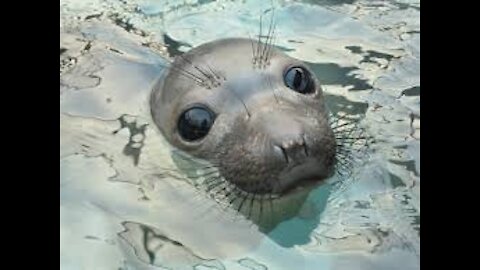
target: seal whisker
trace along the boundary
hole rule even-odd
[[[330,118],[331,120],[332,118],[332,122],[337,122],[341,120],[347,119],[352,120],[352,119],[348,117],[352,117],[350,115],[346,114],[342,115],[336,114],[334,114],[330,112],[329,114]]]
[[[176,157],[180,158],[184,161],[190,162],[195,164],[196,165],[194,169],[214,168],[218,168],[218,164],[214,161],[215,160],[207,162],[191,156],[183,152],[176,150],[172,150],[172,151],[175,156]]]
[[[342,136],[340,137],[335,137],[336,139],[347,140],[357,140],[368,139],[368,137],[360,136],[357,137],[355,136],[346,137],[348,136]]]
[[[269,197],[270,213],[270,218],[272,223],[273,223],[275,218],[274,219],[275,214],[273,202],[273,196],[270,192]]]
[[[176,71],[183,75],[189,77],[187,78],[194,79],[197,83],[201,83],[202,87],[205,83],[205,80],[191,72],[187,70],[177,66],[175,63],[167,59],[164,59],[171,65],[169,66],[163,66],[166,68],[174,69],[174,71]],[[183,58],[183,56],[180,56],[180,58]]]
[[[189,178],[196,179],[197,179],[208,176],[216,174],[218,174],[218,171],[211,171],[209,172],[205,172],[207,173],[200,174],[193,176],[189,176]]]
[[[353,126],[345,127],[343,129],[339,129],[337,128],[331,130],[335,133],[336,138],[337,137],[349,137],[354,131],[355,133],[356,126],[352,125]],[[359,134],[358,136],[360,136]]]
[[[285,148],[281,146],[276,146],[280,148],[283,155],[286,163],[288,164],[289,163],[289,159],[287,154]]]
[[[195,69],[203,75],[213,86],[217,86],[219,83],[212,74],[208,74],[205,70],[196,65],[191,61],[184,56],[182,55],[177,56],[185,62],[189,64]]]
[[[273,53],[273,47],[275,46],[275,42],[276,38],[275,33],[276,25],[274,25],[273,28],[272,32],[272,36],[268,45],[268,50],[266,54],[266,60],[267,65],[270,64],[270,60]]]
[[[249,211],[247,217],[247,219],[251,220],[250,219],[253,207],[253,203],[255,198],[255,193],[254,193],[249,194],[253,196],[252,197],[250,200],[250,206]]]
[[[235,186],[234,186],[233,190],[234,191],[229,194],[233,194],[235,195],[230,195],[228,196],[233,196],[233,199],[232,199],[228,201],[228,205],[231,206],[235,200],[237,200],[239,198],[238,193],[239,195],[239,191],[237,187]]]
[[[225,82],[226,78],[226,77],[218,75],[211,67],[210,65],[206,64],[207,67],[214,76],[218,79],[223,79]]]
[[[262,51],[261,60],[262,58],[262,67],[265,67],[266,61],[267,60],[265,56],[266,56],[266,54],[270,38],[271,38],[272,30],[273,17],[272,15],[270,22],[269,28],[265,40]]]
[[[261,15],[260,16],[259,30],[257,46],[257,51],[256,53],[257,59],[261,60],[261,57],[260,54],[261,54],[260,50],[262,42],[261,43],[262,31],[262,24],[263,14]],[[261,61],[260,60],[260,65],[261,63]]]
[[[245,201],[248,197],[248,194],[247,196],[243,196],[243,199],[240,204],[237,210],[239,212],[241,212],[241,210]]]
[[[168,68],[171,70],[175,71],[179,74],[184,76],[185,77],[194,81],[198,85],[203,87],[205,83],[204,80],[193,74],[187,71],[177,67],[169,66],[171,67],[166,66],[166,68]]]
[[[350,151],[342,151],[344,152],[340,152],[335,155],[339,158],[340,158],[344,159],[351,158],[350,153],[352,152]]]
[[[260,202],[259,213],[258,219],[261,223],[262,220],[263,206],[264,195],[260,195],[260,197],[259,204]]]
[[[208,184],[206,190],[207,193],[210,193],[214,188],[218,187],[223,184],[225,183],[223,181],[219,181],[217,180],[219,180],[219,178],[215,178],[214,180],[213,178],[213,181],[218,181],[214,183],[212,184]],[[212,182],[211,180],[210,182]]]
[[[254,45],[254,42],[251,35],[250,34],[249,32],[248,34],[249,38],[252,48],[252,62],[255,68],[256,62],[256,57]]]
[[[217,197],[218,195],[223,193],[223,191],[225,191],[228,187],[228,183],[224,182],[221,184],[224,184],[220,187],[223,187],[219,190],[216,190],[213,194],[214,197]]]
[[[207,186],[211,184],[220,179],[222,178],[219,176],[212,176],[206,179],[201,183],[206,186]]]
[[[305,137],[305,135],[302,135],[303,144],[304,148],[305,155],[308,157],[309,155],[308,147]]]
[[[192,73],[175,65],[175,63],[173,63],[170,61],[166,59],[165,59],[169,65],[165,65],[159,64],[161,66],[168,69],[169,70],[174,71],[183,76],[194,81],[197,85],[201,86],[205,86],[205,80]]]
[[[273,84],[270,78],[271,77],[267,77],[267,80],[269,84],[270,88],[272,91],[274,97],[278,105],[279,101],[275,93],[275,87],[273,87]]]
[[[224,195],[225,199],[230,199],[230,196],[234,196],[234,200],[237,198],[235,195],[230,195],[234,192],[236,192],[235,188],[237,187],[234,184],[230,183],[228,183],[227,186],[229,189]],[[230,206],[233,201],[233,200],[231,201],[229,201],[227,206]]]
[[[343,166],[346,168],[348,168],[348,167],[352,161],[351,161],[347,159],[336,159],[336,160],[340,165],[340,167]]]
[[[273,47],[277,45],[276,44],[277,36],[275,36],[276,25],[275,24],[273,31],[273,35],[272,39],[271,48],[269,52],[268,58],[269,60],[268,59],[269,63],[271,58],[272,57],[273,53]]]
[[[273,39],[275,27],[274,18],[274,13],[275,9],[273,7],[272,9],[272,13],[269,28],[264,48],[262,57],[264,60],[264,66],[267,65],[268,65],[269,58],[268,57],[271,50],[271,43]]]
[[[339,128],[350,125],[354,125],[354,123],[348,122],[346,123],[345,123],[332,127],[331,126],[332,130],[340,129]]]
[[[191,210],[195,210],[197,211],[192,211],[192,213],[195,213],[196,218],[204,218],[207,214],[212,213],[212,209],[219,207],[215,204],[212,204],[204,209],[203,210],[199,208],[201,207],[203,208],[205,204],[204,201],[206,198],[205,199],[205,194],[200,192],[196,192],[195,194],[196,194],[195,198],[197,198],[199,200],[197,204],[195,204],[193,209]]]

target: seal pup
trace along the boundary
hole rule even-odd
[[[296,213],[311,189],[321,184],[335,173],[336,139],[331,126],[322,88],[318,80],[306,64],[287,55],[273,46],[270,39],[265,42],[241,38],[232,38],[213,41],[194,48],[174,60],[169,71],[153,88],[150,103],[153,120],[168,142],[182,153],[195,159],[208,162],[203,168],[211,169],[213,176],[207,177],[203,184],[209,192],[222,195],[228,206],[232,205],[248,218],[258,223],[269,223],[269,227]],[[265,221],[262,217],[269,210],[269,221]]]

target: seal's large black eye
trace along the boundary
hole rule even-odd
[[[285,72],[284,77],[284,81],[287,87],[297,92],[304,94],[313,93],[315,89],[314,88],[314,84],[310,74],[305,68],[299,67],[291,67]]]
[[[189,109],[182,113],[179,119],[178,124],[178,131],[180,135],[184,140],[191,141],[199,140],[207,135],[215,119],[215,115],[212,111],[205,107],[201,106],[196,106]]]

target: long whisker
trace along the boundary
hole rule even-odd
[[[249,212],[247,216],[247,219],[250,219],[253,207],[253,205],[255,198],[255,193],[251,193],[252,197],[252,199],[250,201],[250,207]]]
[[[261,59],[260,56],[261,41],[262,33],[262,21],[263,13],[260,17],[260,23],[258,38],[257,49],[256,56]]]
[[[270,50],[270,46],[271,40],[273,36],[272,29],[273,31],[274,19],[274,10],[273,8],[269,27],[266,39],[265,44],[263,48],[262,55],[263,64],[266,65],[268,58],[268,50]]]
[[[203,79],[188,71],[175,66],[173,64],[169,66],[161,65],[161,66],[173,71],[174,71],[183,76],[194,81],[194,82],[200,86],[204,86],[205,82]]]
[[[213,75],[208,73],[207,71],[200,67],[194,64],[193,62],[182,55],[178,56],[178,57],[184,61],[189,64],[195,69],[199,72],[208,80],[214,85],[218,85],[219,83],[215,78],[215,77],[219,77],[218,75],[216,76],[214,72]]]

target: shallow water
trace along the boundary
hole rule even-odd
[[[60,120],[61,124],[60,177],[60,263],[62,269],[381,269],[419,269],[420,249],[420,40],[420,1],[252,1],[210,1],[206,0],[172,1],[62,0],[60,18],[61,51],[60,58]],[[276,45],[290,55],[308,63],[323,84],[331,111],[361,117],[360,125],[375,139],[369,148],[368,160],[356,168],[355,180],[335,198],[330,198],[328,187],[320,187],[312,192],[298,216],[284,222],[266,236],[248,222],[228,209],[223,209],[195,189],[176,169],[169,147],[149,119],[148,96],[152,86],[162,74],[170,57],[202,43],[220,38],[254,36],[258,31],[259,18],[263,11],[272,7],[273,2],[277,31]]]

